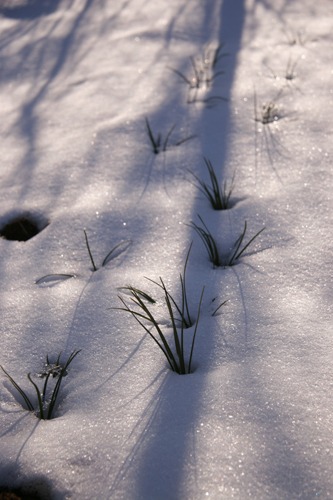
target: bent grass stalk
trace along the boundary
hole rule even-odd
[[[27,373],[27,378],[34,388],[37,396],[37,404],[33,404],[32,400],[7,371],[0,364],[0,367],[14,387],[22,397],[26,405],[28,411],[34,412],[37,417],[42,420],[51,420],[58,397],[63,377],[67,375],[67,368],[81,350],[75,350],[70,355],[64,365],[60,361],[61,353],[59,354],[55,363],[50,363],[48,356],[46,356],[46,361],[45,370],[38,375],[39,378],[45,378],[42,391],[32,379],[31,373]],[[48,396],[48,384],[51,377],[57,379],[57,380],[53,389]]]

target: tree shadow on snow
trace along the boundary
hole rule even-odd
[[[29,20],[51,14],[56,11],[61,0],[2,0],[0,3],[0,15],[10,18],[15,19],[22,19]]]
[[[152,416],[147,422],[144,434],[148,437],[140,443],[140,450],[136,449],[136,473],[137,479],[134,497],[139,500],[147,498],[186,498],[186,484],[195,482],[196,456],[196,433],[200,424],[201,402],[206,387],[205,372],[197,369],[194,373],[187,375],[168,374],[165,379],[155,401]],[[208,113],[218,114],[219,126],[218,137],[203,139],[206,148],[211,143],[214,154],[223,170],[227,155],[228,143],[227,133],[230,123],[230,107],[228,101],[231,95],[238,54],[240,47],[245,14],[244,0],[225,0],[219,10],[220,26],[218,43],[222,44],[226,43],[232,50],[228,55],[228,77],[224,80],[223,95],[226,101],[218,105],[218,110],[203,109],[201,118],[204,124]],[[210,32],[215,13],[215,3],[210,1],[205,4],[202,25],[201,41],[202,47],[210,42]],[[210,358],[214,358],[214,338],[205,337],[205,351]],[[190,265],[187,274],[188,287],[192,281]],[[199,206],[193,206],[193,217],[198,211]],[[216,92],[214,84],[211,92],[213,96]],[[209,156],[209,152],[204,150],[203,155]],[[192,469],[193,477],[188,476]],[[173,32],[177,29],[172,25]],[[188,240],[193,239],[193,233]]]

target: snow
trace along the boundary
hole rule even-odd
[[[53,420],[41,421],[21,407],[19,396],[3,372],[0,385],[0,487],[38,493],[43,498],[156,500],[195,499],[296,499],[329,498],[333,497],[332,464],[332,255],[332,124],[333,95],[332,2],[267,0],[147,1],[63,0],[57,2],[19,0],[0,3],[0,152],[0,228],[18,214],[29,214],[46,228],[26,242],[0,240],[1,364],[33,398],[33,389],[25,375],[41,371],[46,357],[67,356],[76,349],[81,349],[63,382]],[[195,314],[203,285],[205,291],[195,347],[193,373],[181,376],[171,372],[161,352],[130,315],[112,308],[120,307],[119,288],[132,284],[159,299],[151,308],[167,331],[168,319],[159,288],[144,278],[163,279],[173,295],[180,297],[179,275],[193,240],[186,276],[191,312]],[[248,222],[248,238],[266,227],[236,265],[230,268],[213,268],[201,241],[189,224],[199,221],[199,213],[223,250],[233,243]],[[225,72],[197,94],[199,100],[220,96],[227,100],[187,103],[189,89],[176,70],[186,76],[192,75],[190,57],[199,58],[207,47],[215,48],[224,43],[218,67]],[[231,210],[214,211],[195,185],[189,171],[208,180],[204,157],[210,159],[220,179],[236,177]],[[148,119],[154,133],[165,135],[175,125],[167,151],[153,155],[144,119]],[[260,123],[262,105],[275,103],[279,119],[269,124]],[[103,258],[120,242],[125,242],[118,256],[102,267]],[[86,230],[97,271],[93,273],[82,229]],[[224,299],[228,301],[217,316],[211,314]],[[69,279],[56,278],[57,273],[73,275]],[[177,147],[175,142],[195,135]],[[292,66],[293,78],[285,78]]]

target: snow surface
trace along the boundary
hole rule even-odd
[[[332,389],[332,217],[333,5],[331,0],[157,0],[52,0],[0,1],[0,224],[21,212],[49,220],[49,226],[27,242],[0,240],[1,365],[33,396],[26,374],[40,372],[47,353],[51,357],[81,349],[64,381],[54,420],[41,421],[21,407],[17,393],[3,374],[0,386],[0,486],[39,492],[42,498],[154,500],[199,499],[296,499],[333,498]],[[203,284],[205,292],[194,355],[194,373],[182,377],[170,371],[161,352],[130,315],[110,308],[120,306],[118,286],[134,285],[161,299],[153,308],[162,325],[168,321],[158,288],[144,278],[163,278],[174,295],[179,296],[179,276],[192,240],[187,279],[191,307],[195,312]],[[202,243],[188,223],[197,222],[199,213],[223,248],[236,239],[247,219],[249,235],[266,228],[235,267],[213,269]],[[227,55],[218,62],[219,75],[210,88],[200,90],[196,103],[188,103],[188,88],[176,71],[191,77],[190,57],[200,58],[207,45],[214,49],[222,44]],[[203,156],[210,159],[221,179],[235,177],[234,206],[228,211],[214,211],[196,187],[188,170],[207,180]],[[154,156],[146,131],[145,116],[154,131],[164,134],[175,124],[170,143],[195,135],[192,139]],[[82,229],[86,229],[97,267],[113,247],[124,240],[128,248],[93,274]],[[278,120],[264,125],[259,122],[263,104],[276,103]],[[72,279],[35,283],[40,277],[58,273],[75,274]],[[228,299],[219,316],[211,316],[216,304]],[[215,96],[227,98],[213,101],[201,102]]]

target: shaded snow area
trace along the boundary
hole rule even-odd
[[[333,498],[332,388],[333,384],[332,286],[333,8],[332,0],[0,0],[0,307],[1,311],[0,394],[0,491],[14,491],[19,498],[152,500],[253,499],[264,500]],[[178,374],[159,347],[165,347],[158,332],[175,353],[174,332],[179,336],[187,374]],[[203,191],[210,184],[209,165],[227,199],[227,208],[216,211]],[[48,418],[53,387],[59,382],[52,414]],[[210,261],[209,245],[216,245],[218,263]],[[179,318],[189,309],[189,326]],[[188,300],[182,307],[182,287]],[[71,353],[75,358],[65,367]]]

